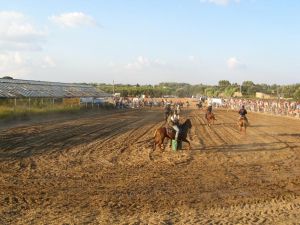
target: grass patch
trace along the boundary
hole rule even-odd
[[[0,119],[20,118],[26,118],[30,116],[39,115],[43,115],[55,113],[68,113],[77,112],[81,110],[80,106],[72,107],[58,106],[42,108],[38,107],[34,107],[30,108],[30,110],[27,108],[23,108],[19,107],[13,108],[4,106],[0,106]]]
[[[74,113],[78,113],[89,110],[105,109],[107,110],[114,109],[114,105],[109,103],[105,103],[99,106],[95,105],[94,105],[93,109],[90,104],[86,109],[85,105],[68,106],[64,105],[50,105],[44,107],[38,106],[34,106],[29,109],[28,107],[24,107],[20,106],[15,108],[10,106],[0,105],[0,120],[13,119],[24,119],[37,115],[46,115],[55,114]]]

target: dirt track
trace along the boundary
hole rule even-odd
[[[193,126],[189,136],[192,141],[192,151],[173,152],[168,148],[163,152],[158,149],[153,152],[151,138],[156,128],[163,125],[161,111],[144,111],[116,112],[110,114],[86,115],[79,119],[69,119],[11,128],[0,131],[0,224],[220,224],[298,224],[300,219],[300,121],[298,120],[255,114],[248,115],[251,125],[244,136],[239,133],[236,126],[237,112],[216,111],[217,123],[210,128],[204,125],[203,112],[195,110],[182,112],[185,118],[191,118]]]

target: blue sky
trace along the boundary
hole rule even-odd
[[[110,83],[127,83],[156,84],[160,82],[178,82],[214,84],[223,79],[239,83],[245,80],[251,80],[256,83],[281,84],[300,83],[300,77],[300,1],[260,0],[112,0],[45,0],[41,1],[31,0],[0,0],[0,75],[11,75],[15,78],[67,82],[87,82]]]

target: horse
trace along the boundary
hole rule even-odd
[[[202,103],[197,103],[196,105],[198,109],[201,109],[203,107]]]
[[[237,124],[239,128],[239,129],[241,133],[244,127],[244,131],[246,134],[247,125],[248,127],[248,122],[246,118],[247,117],[243,117],[239,118],[239,119],[237,123]]]
[[[207,121],[207,124],[210,128],[211,124],[214,124],[214,120],[216,120],[215,115],[211,112],[207,112],[205,116],[205,117]]]
[[[155,150],[157,145],[159,145],[162,150],[164,149],[164,145],[163,145],[165,137],[166,138],[171,139],[169,140],[175,139],[175,132],[173,129],[172,132],[168,132],[168,128],[164,127],[161,127],[157,129],[156,130],[154,134],[154,147],[153,151]],[[189,130],[192,126],[190,119],[187,119],[183,124],[179,125],[180,132],[179,133],[178,139],[179,141],[183,141],[189,144],[189,148],[188,148],[190,151],[190,143],[187,139],[187,135]]]

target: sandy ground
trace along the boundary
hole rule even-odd
[[[0,132],[0,224],[150,224],[300,224],[300,120],[296,120],[250,113],[249,118],[251,124],[246,135],[239,132],[236,125],[237,112],[216,111],[217,123],[209,128],[204,123],[204,112],[197,110],[183,111],[183,118],[191,118],[193,126],[188,137],[192,140],[192,150],[188,151],[185,144],[182,151],[175,152],[168,148],[163,152],[158,149],[152,153],[152,137],[155,129],[164,124],[162,110],[136,111],[85,115],[80,118],[63,119],[3,128]]]

